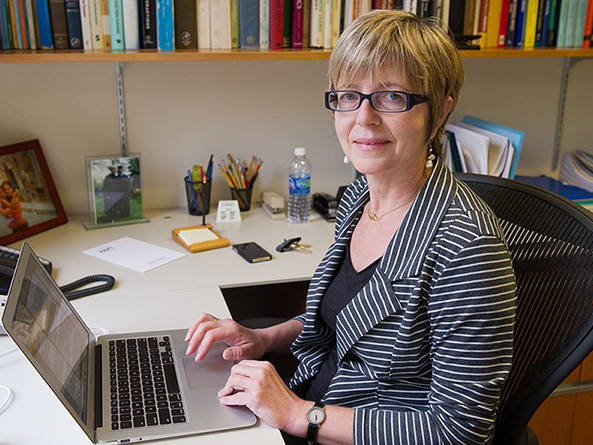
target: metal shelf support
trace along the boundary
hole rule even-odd
[[[123,62],[115,62],[116,85],[117,95],[117,101],[119,125],[120,142],[121,146],[121,157],[127,157],[126,134],[125,113],[123,83]]]

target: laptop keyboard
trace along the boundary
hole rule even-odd
[[[169,336],[158,337],[109,340],[110,385],[111,401],[111,429],[115,430],[187,422],[175,368]]]

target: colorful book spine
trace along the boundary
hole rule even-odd
[[[34,18],[34,14],[33,1],[31,0],[25,0],[26,19],[29,45],[30,49],[37,49],[36,27],[36,23]]]
[[[122,0],[109,0],[109,4],[110,26],[112,50],[125,50],[124,24],[123,19],[123,4]]]
[[[332,29],[333,13],[334,9],[332,3],[333,0],[324,0],[324,22],[323,27],[324,31],[323,38],[323,48],[328,49],[333,48],[332,39]]]
[[[537,25],[538,13],[539,0],[528,0],[527,7],[525,22],[524,43],[524,48],[534,48],[535,46],[536,29]]]
[[[502,5],[502,0],[490,0],[488,12],[487,26],[485,42],[485,48],[496,48],[498,45],[498,40],[500,25],[500,17]]]
[[[126,0],[122,2],[123,29],[124,33],[124,44],[126,50],[135,50],[140,48],[139,14],[139,0]]]
[[[80,0],[65,0],[65,6],[68,36],[69,49],[83,49],[83,42],[80,7]]]
[[[158,48],[161,50],[171,50],[175,48],[174,33],[174,23],[173,4],[173,0],[157,0],[157,28]]]
[[[210,5],[211,39],[211,44],[212,48],[221,49],[231,49],[231,25],[230,0],[213,0]]]
[[[292,41],[292,45],[294,49],[303,49],[304,29],[304,21],[305,9],[304,0],[295,0],[293,4],[293,10]]]
[[[283,24],[283,29],[282,48],[292,48],[292,20],[293,4],[293,0],[284,0],[283,11],[283,18],[282,22]]]
[[[90,23],[92,44],[93,50],[99,51],[104,49],[104,42],[103,23],[101,9],[101,0],[89,0],[89,17]]]
[[[519,5],[520,0],[510,0],[509,7],[507,23],[506,32],[505,47],[512,47],[514,46],[516,26],[517,16],[517,12]]]
[[[542,46],[543,21],[546,0],[538,0],[538,4],[537,17],[535,34],[534,45],[537,47]]]
[[[48,0],[37,0],[36,3],[38,24],[39,28],[40,39],[41,49],[53,49],[53,42],[49,10]]]
[[[283,41],[284,28],[283,24],[284,16],[284,0],[270,0],[270,49],[282,49]]]
[[[303,28],[303,48],[310,48],[310,39],[311,17],[311,0],[303,0],[304,5]]]
[[[90,19],[90,5],[89,0],[80,0],[80,9],[81,29],[82,33],[83,49],[88,50],[92,50],[92,41]]]
[[[53,42],[54,42],[54,48],[58,50],[68,49],[68,35],[64,0],[49,0],[49,8],[51,21]]]
[[[19,49],[29,49],[28,42],[26,19],[24,4],[24,0],[17,0],[15,7],[15,16],[17,24],[19,43]]]
[[[174,0],[174,14],[175,36],[175,49],[197,49],[198,36],[197,35],[197,2],[194,0]]]
[[[270,12],[270,0],[259,0],[259,45],[260,49],[269,49],[269,34]]]
[[[210,0],[198,0],[198,48],[203,49],[211,49],[211,36],[210,13]]]
[[[579,0],[577,7],[577,11],[575,15],[575,31],[573,43],[573,48],[583,48],[583,40],[585,32],[585,25],[587,17],[587,12],[589,0]]]
[[[231,48],[236,49],[240,47],[240,35],[239,26],[240,28],[239,19],[239,0],[230,0],[230,20],[231,42]]]
[[[103,48],[106,51],[112,51],[111,36],[110,23],[109,4],[109,0],[100,0],[100,8],[99,8],[102,20],[101,21],[102,34]]]
[[[588,2],[588,6],[585,24],[583,42],[583,48],[591,48],[591,38],[593,31],[593,0]]]
[[[140,13],[140,47],[143,49],[157,49],[157,35],[156,12],[156,0],[142,0],[140,6],[139,15]]]
[[[553,47],[557,45],[557,32],[560,13],[561,7],[561,0],[550,0],[550,11],[548,19],[547,37],[546,46]]]
[[[249,48],[253,49],[259,47],[259,0],[241,0],[239,7],[240,15],[239,19],[240,39],[240,48]]]
[[[528,0],[519,0],[519,2],[516,16],[515,33],[513,46],[516,48],[521,48],[524,46],[525,30],[526,16]]]
[[[548,41],[549,27],[551,7],[552,0],[544,0],[543,13],[543,18],[541,28],[541,39],[540,37],[542,47],[548,46]]]
[[[10,24],[8,6],[5,0],[0,0],[0,28],[1,38],[2,42],[0,48],[3,49],[13,49],[12,42],[11,30],[9,28],[9,22]]]
[[[324,28],[325,14],[324,12],[325,0],[312,0],[311,7],[311,21],[310,44],[311,48],[323,48],[324,44]]]
[[[10,24],[10,31],[12,34],[13,48],[19,48],[18,36],[19,32],[17,28],[17,23],[15,11],[15,4],[14,0],[8,0],[8,12],[7,16]]]

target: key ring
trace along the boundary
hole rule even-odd
[[[299,244],[301,237],[296,237],[294,238],[286,239],[280,244],[275,248],[279,252],[285,252],[291,250],[296,250],[307,253],[311,253],[313,252],[307,248],[312,246],[311,245]]]

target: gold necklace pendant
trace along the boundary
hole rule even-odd
[[[373,212],[369,210],[367,210],[367,214],[370,220],[374,221],[378,221],[386,215],[399,209],[403,207],[411,202],[415,199],[416,195],[414,195],[410,200],[384,213],[380,216],[378,216]]]

